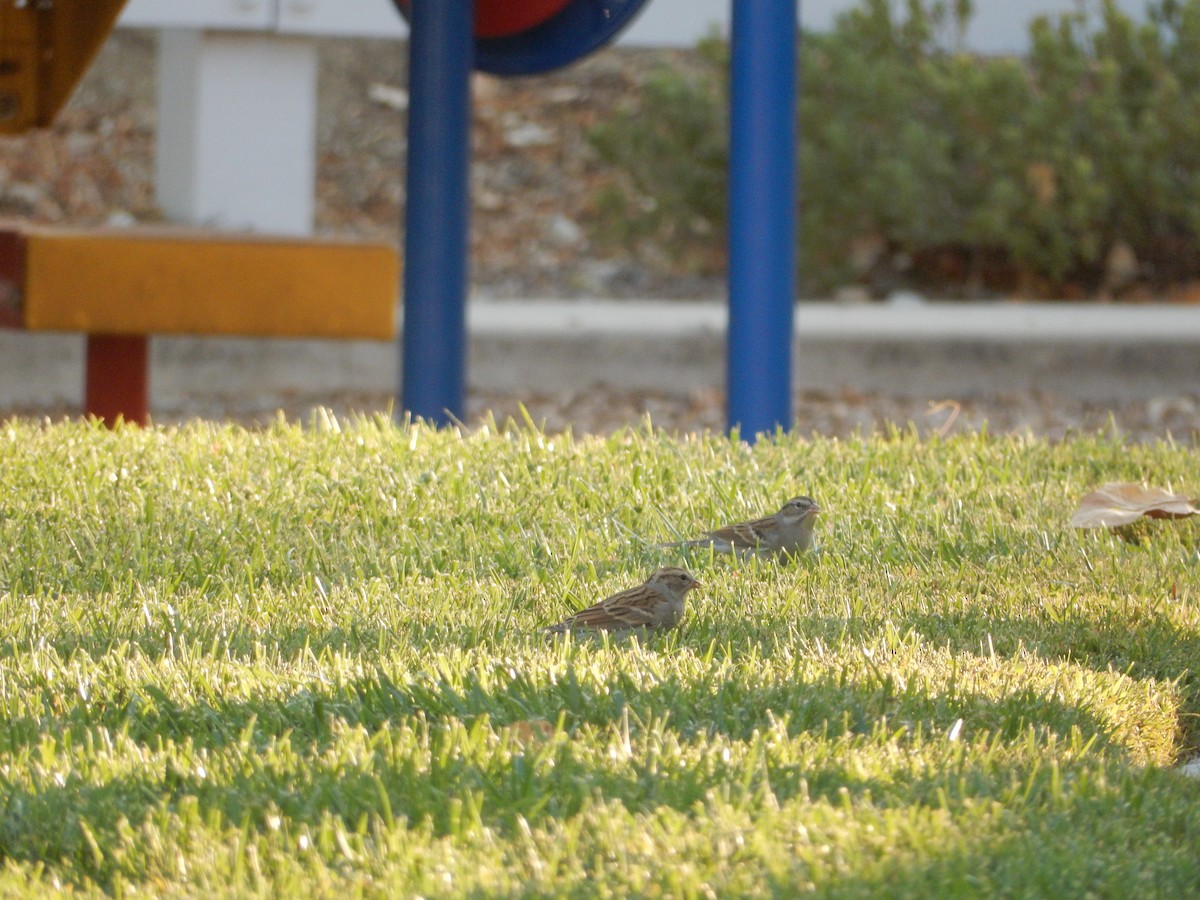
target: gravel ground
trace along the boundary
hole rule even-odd
[[[581,296],[710,297],[722,294],[720,282],[629,262],[592,244],[587,235],[593,192],[610,177],[585,141],[586,129],[635,93],[641,80],[659,61],[688,66],[687,52],[618,50],[597,54],[562,73],[505,81],[478,76],[475,82],[472,249],[474,292],[481,297]],[[122,31],[108,43],[72,101],[51,129],[0,141],[0,214],[28,221],[84,225],[145,223],[162,219],[154,201],[154,38],[146,33]],[[317,227],[320,233],[396,240],[404,196],[404,46],[396,42],[325,40],[320,45],[317,199]],[[797,396],[796,419],[799,431],[841,436],[907,422],[926,434],[987,427],[994,432],[1029,432],[1059,438],[1072,432],[1111,429],[1138,441],[1169,436],[1195,442],[1200,431],[1200,395],[1165,397],[1111,409],[1041,394],[1010,394],[984,398],[912,398],[845,391]],[[469,422],[492,410],[498,419],[520,416],[521,404],[551,431],[607,432],[650,416],[657,425],[672,430],[721,429],[724,401],[719,391],[696,391],[686,396],[597,388],[575,393],[528,392],[519,396],[475,390],[470,398]],[[290,418],[306,420],[317,405],[342,413],[386,410],[392,398],[380,395],[334,395],[211,402],[193,408],[156,410],[159,422],[198,416],[265,422],[277,406]],[[75,411],[58,409],[7,409],[1,415],[65,416]]]
[[[1038,393],[1012,393],[983,398],[929,400],[847,390],[834,393],[806,391],[796,396],[795,421],[799,433],[846,439],[856,434],[887,433],[891,428],[914,429],[924,436],[947,435],[986,428],[990,433],[1044,436],[1056,441],[1077,434],[1103,432],[1131,441],[1173,440],[1179,443],[1200,446],[1200,394],[1156,398],[1146,403],[1098,404]],[[643,424],[648,418],[655,426],[672,432],[717,431],[724,429],[724,396],[720,390],[697,390],[685,395],[654,391],[629,391],[598,385],[585,391],[505,393],[473,389],[468,400],[467,427],[476,427],[490,415],[498,422],[531,420],[550,432],[609,434],[626,426]],[[160,424],[178,424],[195,417],[232,420],[251,427],[269,424],[281,414],[291,421],[310,422],[327,410],[339,418],[386,413],[392,408],[392,397],[383,393],[336,394],[263,398],[219,398],[182,408],[155,409],[153,419]],[[55,420],[79,415],[70,409],[23,408],[0,411],[0,419],[16,416]]]
[[[846,438],[858,433],[885,432],[893,427],[912,428],[925,435],[975,431],[986,427],[992,433],[1040,434],[1057,440],[1074,434],[1104,430],[1131,440],[1152,440],[1169,436],[1183,442],[1200,443],[1200,395],[1160,398],[1148,404],[1124,404],[1115,408],[1038,394],[1011,394],[963,400],[928,400],[847,390],[835,393],[806,391],[795,397],[795,428],[801,433]],[[628,392],[599,388],[565,395],[535,394],[519,398],[533,419],[554,432],[573,425],[575,431],[604,433],[647,416],[659,427],[677,431],[718,430],[724,428],[724,395],[720,390],[696,391],[684,397],[654,392]],[[477,394],[471,398],[471,415],[478,416],[490,408],[500,421],[505,417],[521,418],[518,398],[499,395]]]

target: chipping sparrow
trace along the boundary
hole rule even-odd
[[[666,567],[656,571],[642,584],[615,594],[573,615],[546,630],[551,635],[580,630],[608,631],[620,634],[635,630],[648,632],[671,629],[682,617],[685,605],[685,594],[700,584],[684,568]]]
[[[816,516],[821,512],[819,505],[811,497],[801,496],[790,500],[775,514],[755,520],[733,524],[708,532],[704,538],[661,546],[711,547],[720,553],[733,553],[740,557],[775,554],[793,554],[805,551],[811,546]]]

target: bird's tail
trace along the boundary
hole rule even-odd
[[[658,549],[676,549],[699,548],[704,548],[712,546],[712,539],[703,538],[701,539],[662,542],[652,545]]]

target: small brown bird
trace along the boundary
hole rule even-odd
[[[790,500],[775,514],[758,519],[729,525],[706,533],[704,538],[663,546],[710,547],[721,553],[732,553],[738,556],[781,554],[792,555],[808,550],[812,543],[815,520],[821,509],[815,500],[805,495]]]
[[[633,631],[650,632],[667,630],[675,626],[683,616],[685,605],[685,595],[700,583],[686,570],[676,567],[664,567],[656,571],[642,584],[615,594],[573,615],[546,630],[551,636],[571,631],[606,631],[616,634],[623,634]]]

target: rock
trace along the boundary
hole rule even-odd
[[[1175,418],[1186,418],[1194,416],[1197,410],[1196,403],[1190,396],[1158,396],[1150,399],[1146,404],[1146,417],[1149,423],[1156,428],[1167,424],[1168,420]]]
[[[517,149],[544,146],[554,143],[555,135],[551,130],[535,122],[521,120],[513,116],[506,116],[504,126],[504,141],[507,146]]]
[[[585,234],[583,230],[576,222],[562,214],[554,214],[547,220],[544,231],[549,239],[555,244],[565,247],[574,247],[584,242]]]
[[[397,111],[404,111],[408,109],[409,101],[409,95],[406,89],[379,82],[375,82],[370,85],[367,92],[368,97],[372,102]]]
[[[485,188],[473,190],[472,195],[473,201],[476,208],[484,211],[495,212],[502,210],[506,206],[504,196],[498,192]]]
[[[137,218],[127,211],[122,209],[116,209],[110,212],[105,222],[107,226],[115,228],[128,228],[137,224]]]
[[[606,293],[614,280],[621,276],[623,266],[621,262],[608,259],[592,259],[584,262],[579,266],[576,275],[578,286],[583,292],[595,295],[602,295]]]
[[[905,290],[897,290],[888,295],[886,302],[892,306],[917,306],[926,304],[924,296],[915,291]]]
[[[573,85],[564,85],[562,86],[553,88],[546,92],[546,99],[549,103],[558,104],[574,103],[584,99],[584,92],[579,88]]]

